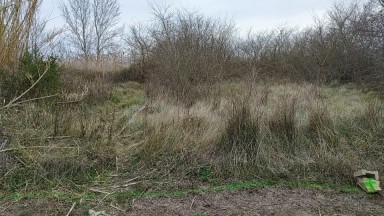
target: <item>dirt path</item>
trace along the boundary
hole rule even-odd
[[[264,188],[193,194],[181,197],[145,198],[140,198],[131,200],[127,203],[118,205],[112,201],[102,200],[83,200],[81,205],[76,205],[70,215],[88,215],[88,210],[104,211],[108,216],[117,215],[157,216],[168,215],[192,215],[196,216],[215,215],[299,215],[307,216],[312,215],[384,215],[384,199],[382,195],[368,195],[363,192],[355,193],[348,193],[329,190],[294,189],[286,188],[273,187],[269,188]],[[62,202],[51,200],[38,199],[36,200],[24,199],[17,202],[0,202],[0,215],[8,216],[15,215],[66,215],[71,207],[73,202]]]
[[[265,188],[261,189],[256,189],[189,195],[185,197],[173,198],[168,198],[138,199],[133,204],[129,215],[318,215],[384,215],[384,200],[382,196],[378,195],[367,195],[364,193],[347,193],[331,191],[319,191],[303,189]]]

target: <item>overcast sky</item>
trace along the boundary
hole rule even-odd
[[[316,13],[320,18],[327,10],[333,6],[335,2],[343,2],[348,4],[353,2],[366,0],[167,0],[166,2],[172,5],[174,9],[190,9],[198,11],[208,16],[215,17],[224,17],[234,22],[242,34],[251,28],[256,31],[271,29],[281,26],[304,27],[313,23],[313,17]],[[150,10],[148,6],[148,1],[144,0],[119,0],[121,7],[121,23],[129,25],[135,23],[143,23],[147,22],[151,19]],[[63,24],[58,7],[60,1],[66,0],[43,0],[43,4],[41,10],[44,17],[49,17],[53,20],[48,25],[59,27]],[[158,2],[153,0],[150,2]]]

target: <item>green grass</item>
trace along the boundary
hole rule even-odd
[[[145,93],[142,88],[141,86],[136,83],[129,82],[129,83],[118,86],[113,89],[112,94],[110,98],[110,101],[114,103],[118,107],[124,109],[130,108],[131,106],[138,105],[143,105],[146,101],[147,99]]]

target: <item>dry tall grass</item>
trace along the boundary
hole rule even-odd
[[[31,0],[27,1],[23,0],[0,0],[0,51],[1,49],[0,58],[0,68],[11,67],[17,65],[18,61],[22,54],[26,51],[28,44],[28,39],[31,27],[33,23],[35,18],[36,12],[41,1],[39,0]]]
[[[355,169],[364,168],[382,170],[382,162],[380,146],[381,135],[379,131],[383,131],[383,116],[381,103],[371,104],[374,99],[355,90],[344,87],[339,88],[317,87],[311,84],[300,85],[296,84],[286,84],[257,87],[251,94],[243,89],[250,88],[243,84],[225,85],[226,89],[219,97],[219,105],[215,104],[213,98],[201,101],[187,108],[165,100],[161,98],[151,104],[153,112],[144,114],[136,120],[138,124],[145,124],[148,128],[142,144],[135,147],[138,151],[137,156],[145,161],[159,164],[179,163],[179,171],[183,172],[192,166],[197,166],[202,163],[214,167],[216,175],[222,178],[250,178],[329,181],[341,183],[352,182],[351,175]],[[350,107],[351,99],[354,99],[354,105]]]
[[[384,131],[383,103],[381,99],[349,86],[329,87],[306,83],[305,81],[316,83],[336,81],[341,82],[358,81],[360,77],[371,77],[380,71],[381,63],[376,65],[382,54],[370,59],[372,49],[347,38],[357,35],[346,27],[334,28],[340,18],[330,17],[331,24],[323,30],[317,27],[297,34],[284,30],[272,34],[245,41],[240,51],[234,39],[232,25],[197,14],[186,12],[172,12],[153,7],[157,23],[141,35],[133,28],[131,45],[134,64],[130,68],[119,73],[104,73],[108,68],[72,68],[67,66],[63,78],[63,91],[56,99],[24,104],[16,109],[4,110],[0,116],[0,123],[7,126],[6,132],[11,138],[6,148],[1,150],[2,156],[6,155],[6,172],[0,179],[0,189],[15,190],[32,186],[54,186],[70,182],[74,185],[93,181],[109,172],[141,176],[152,175],[150,180],[176,176],[182,179],[204,175],[210,178],[233,179],[299,180],[344,183],[352,182],[351,174],[358,168],[374,169],[383,172],[383,158],[382,143]],[[0,68],[16,62],[26,45],[29,25],[39,1],[19,1],[2,1],[0,29],[0,49],[7,50],[1,53]],[[145,82],[145,88],[136,83],[123,83],[130,78]],[[302,83],[286,83],[277,78],[298,81]],[[273,81],[262,83],[263,76]],[[342,21],[346,11],[340,11]]]
[[[86,182],[93,181],[110,172],[121,174],[159,180],[165,183],[167,178],[177,178],[187,180],[196,178],[208,180],[216,178],[224,179],[238,179],[291,180],[343,183],[352,183],[351,175],[356,169],[363,168],[383,171],[382,143],[384,131],[383,103],[372,94],[367,94],[348,86],[336,87],[319,87],[312,84],[294,84],[290,83],[249,85],[245,82],[230,82],[210,86],[210,94],[190,106],[186,106],[176,99],[163,94],[159,97],[146,99],[145,91],[141,85],[136,83],[119,84],[115,86],[107,99],[96,103],[84,100],[77,101],[70,98],[64,98],[68,103],[56,102],[54,106],[41,104],[28,104],[16,110],[6,110],[1,121],[7,125],[7,132],[12,138],[7,148],[7,172],[1,179],[1,188],[12,190],[33,186],[47,187],[69,183],[81,184]]]

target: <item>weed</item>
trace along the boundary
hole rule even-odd
[[[116,192],[118,193],[114,193],[113,196],[117,203],[120,204],[126,204],[131,201],[133,197],[132,198],[132,194],[124,192]]]
[[[53,108],[48,104],[31,103],[19,108],[16,113],[12,110],[4,111],[3,123],[13,136],[9,148],[21,148],[8,153],[11,172],[1,180],[3,190],[19,190],[25,188],[47,188],[68,183],[85,184],[94,181],[107,172],[113,171],[123,174],[128,171],[132,176],[148,176],[148,182],[173,182],[160,186],[166,188],[184,188],[182,181],[192,182],[194,188],[200,182],[215,182],[226,179],[249,180],[255,179],[266,180],[288,180],[293,181],[306,180],[322,182],[351,183],[350,173],[361,167],[382,170],[377,164],[382,164],[381,147],[383,118],[380,106],[366,107],[371,99],[360,93],[357,95],[351,92],[332,89],[331,93],[320,99],[312,93],[313,86],[292,84],[269,86],[267,99],[258,94],[266,86],[256,86],[252,92],[242,92],[245,83],[230,83],[228,88],[188,107],[164,96],[159,98],[153,98],[150,105],[145,105],[147,99],[139,85],[131,83],[117,85],[110,98],[99,104],[94,104],[84,101],[77,103],[62,104]],[[221,98],[213,110],[211,97]],[[354,101],[353,106],[343,110],[342,107],[347,107],[352,97]],[[319,91],[328,91],[327,87],[323,87]],[[141,190],[148,190],[149,185]],[[370,124],[374,116],[375,122]]]
[[[277,106],[271,116],[269,117],[268,122],[269,129],[272,133],[278,137],[285,139],[290,143],[294,142],[297,135],[298,125],[296,117],[296,104],[297,98],[291,98],[287,95],[286,97],[281,99],[282,100],[278,102]]]
[[[236,151],[243,152],[241,151],[250,152],[257,149],[259,129],[259,124],[258,119],[255,119],[251,114],[250,105],[245,102],[233,102],[231,111],[229,115],[230,115],[227,121],[227,125],[223,137],[218,146],[220,148],[219,150],[226,152]]]
[[[198,167],[191,167],[187,173],[188,176],[193,178],[197,178],[199,181],[206,182],[212,181],[214,176],[214,171],[213,167],[212,167],[208,165],[204,165],[206,166]]]

